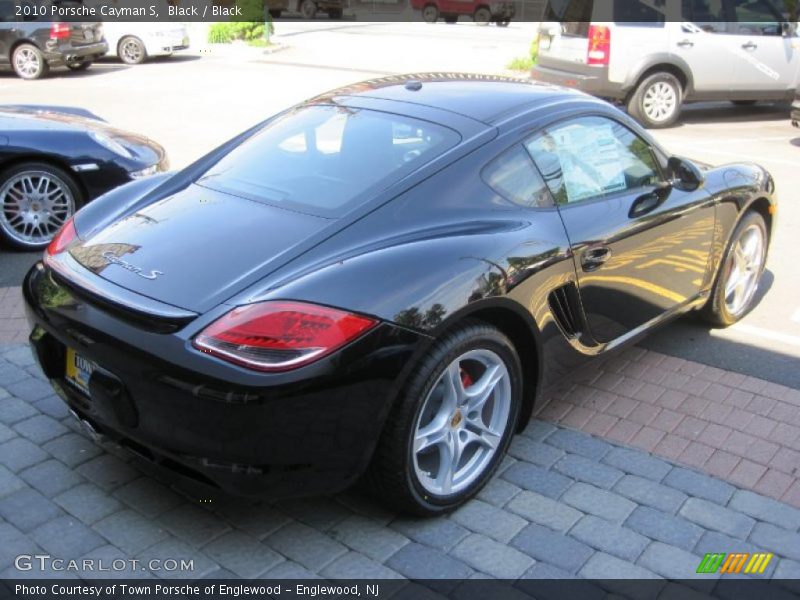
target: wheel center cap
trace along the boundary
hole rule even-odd
[[[460,410],[456,410],[451,419],[451,420],[450,424],[452,428],[456,428],[460,425],[463,420],[463,416]]]

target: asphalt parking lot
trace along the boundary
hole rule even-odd
[[[116,448],[97,448],[81,431],[41,376],[24,344],[0,344],[0,578],[21,576],[12,564],[16,555],[41,551],[70,558],[194,559],[194,568],[184,573],[129,569],[120,575],[142,577],[442,577],[557,578],[690,577],[706,552],[739,551],[775,553],[765,576],[783,579],[786,593],[799,593],[800,558],[800,284],[793,256],[800,211],[794,199],[800,162],[800,132],[789,125],[787,106],[771,105],[738,108],[719,103],[688,107],[679,127],[654,133],[670,151],[713,163],[753,160],[771,169],[782,202],[760,303],[746,319],[728,330],[711,330],[689,318],[669,325],[634,348],[568,382],[516,441],[494,481],[473,501],[447,518],[417,520],[393,514],[357,490],[336,496],[277,503],[248,502],[217,495],[203,495],[170,481]],[[146,134],[164,145],[177,169],[270,114],[323,91],[366,78],[423,70],[502,72],[509,59],[526,53],[534,25],[514,23],[507,29],[459,25],[329,23],[279,23],[276,38],[282,49],[269,55],[250,47],[210,48],[200,42],[192,51],[132,68],[104,60],[82,75],[58,70],[44,81],[24,82],[0,72],[0,103],[65,104],[85,107],[121,127]],[[18,286],[26,269],[39,255],[0,251],[0,316],[20,317]],[[709,590],[715,580],[701,579],[671,592],[681,598]],[[40,576],[65,576],[47,569]]]

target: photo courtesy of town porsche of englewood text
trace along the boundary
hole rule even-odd
[[[0,598],[471,598],[786,599],[800,596],[800,304],[794,240],[800,232],[800,20],[794,0],[0,0]]]

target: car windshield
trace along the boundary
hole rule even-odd
[[[325,217],[339,217],[369,194],[384,189],[457,144],[460,138],[456,132],[435,124],[389,113],[329,105],[314,105],[299,108],[275,119],[228,154],[197,181],[201,186],[289,209]]]

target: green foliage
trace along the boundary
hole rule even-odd
[[[518,57],[513,59],[508,63],[507,68],[511,70],[522,71],[528,71],[538,62],[538,36],[531,42],[529,55],[524,57]]]
[[[265,26],[264,22],[251,21],[245,22],[214,23],[209,30],[208,41],[211,43],[230,43],[236,40],[242,40],[251,43],[264,39],[265,33]],[[270,33],[275,32],[270,22]]]

